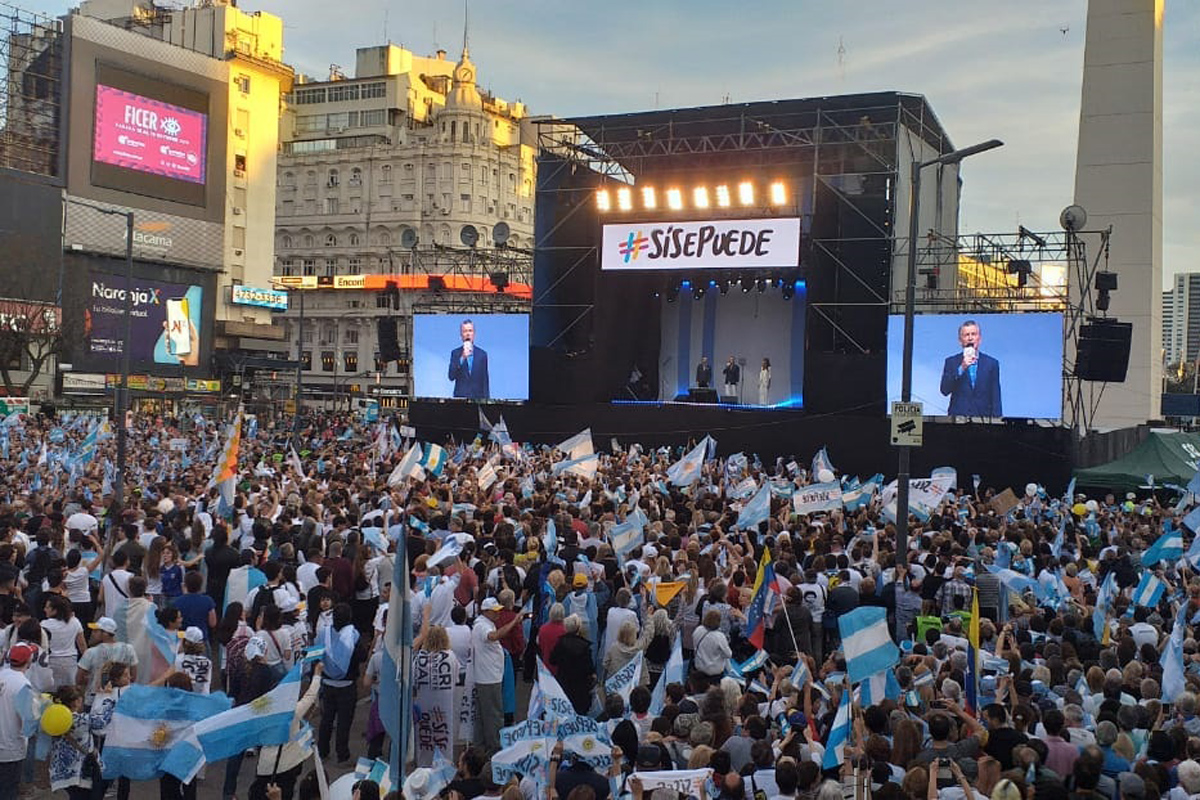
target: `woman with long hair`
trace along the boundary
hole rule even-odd
[[[244,605],[236,601],[228,604],[222,617],[216,628],[215,638],[222,650],[222,666],[225,679],[225,692],[234,698],[240,688],[245,664],[243,654],[247,642],[254,632],[244,619]]]
[[[266,650],[264,659],[278,681],[284,676],[293,662],[294,655],[291,646],[291,632],[283,629],[281,609],[272,603],[262,607],[257,624],[258,635],[264,640]]]
[[[84,626],[93,620],[95,609],[91,591],[91,573],[103,563],[104,556],[99,547],[86,538],[80,543],[80,547],[94,548],[90,557],[86,561],[81,549],[72,549],[67,552],[63,580],[64,587],[67,598],[71,603],[76,616]]]
[[[49,640],[49,665],[56,689],[75,684],[79,654],[87,649],[86,640],[82,625],[74,613],[72,604],[65,596],[57,594],[45,594],[44,599],[45,618],[40,623]]]
[[[156,595],[156,600],[161,597],[160,605],[170,605],[174,599],[180,597],[183,592],[184,569],[178,558],[178,552],[174,544],[166,541],[162,549],[160,573],[160,582],[161,592]]]
[[[373,548],[365,541],[356,548],[353,561],[353,585],[354,595],[351,603],[354,625],[362,637],[371,638],[373,621],[378,605],[378,591],[376,577],[378,563],[373,556]]]
[[[154,602],[160,608],[164,607],[166,603],[163,593],[162,572],[163,560],[163,554],[167,544],[166,538],[162,536],[155,536],[148,549],[143,562],[145,576],[147,583],[146,596]]]
[[[645,672],[648,676],[649,685],[652,687],[656,685],[672,652],[676,635],[676,627],[665,608],[657,608],[643,627],[639,643],[644,653]]]
[[[760,368],[758,384],[758,397],[759,405],[768,405],[769,401],[769,394],[771,386],[771,366],[769,358],[764,357]]]

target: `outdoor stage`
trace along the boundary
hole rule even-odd
[[[590,426],[597,449],[607,452],[614,436],[623,448],[638,442],[647,448],[682,445],[711,433],[722,456],[740,451],[758,455],[769,468],[777,456],[792,457],[806,467],[814,453],[825,445],[837,470],[865,478],[880,471],[891,480],[897,468],[897,450],[890,445],[890,420],[881,416],[825,415],[793,410],[767,410],[678,403],[648,404],[616,404],[604,403],[560,405],[530,403],[483,405],[484,412],[494,423],[502,413],[514,441],[553,445]],[[1031,479],[1049,487],[1064,487],[1070,478],[1073,434],[1069,429],[1010,421],[987,424],[948,424],[925,420],[923,446],[912,453],[913,474],[921,477],[937,466],[954,466],[959,472],[961,485],[969,485],[970,474],[980,474],[984,486],[1012,487],[1019,492]],[[437,442],[449,437],[468,442],[479,434],[479,405],[460,401],[413,401],[408,416],[422,438]]]

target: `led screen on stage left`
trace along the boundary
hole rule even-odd
[[[486,400],[528,400],[529,387],[529,335],[528,314],[418,314],[413,317],[413,360],[414,396],[430,398]]]

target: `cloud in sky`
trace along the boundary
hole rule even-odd
[[[1035,230],[1056,229],[1059,211],[1072,201],[1087,0],[1011,0],[1002,4],[980,0],[857,0],[850,4],[797,0],[755,0],[741,4],[715,0],[612,0],[600,5],[558,0],[476,0],[470,3],[470,47],[482,84],[504,99],[524,101],[533,113],[566,116],[712,104],[886,90],[925,94],[957,147],[993,137],[1006,141],[1005,148],[970,160],[963,167],[962,231],[1014,231],[1019,223]],[[285,19],[286,59],[300,71],[324,79],[332,62],[352,70],[355,48],[390,40],[422,54],[443,46],[456,58],[462,44],[463,3],[440,0],[358,0],[338,6],[314,0],[242,0],[242,8],[276,13]],[[1200,122],[1200,2],[1177,0],[1167,4],[1164,41],[1164,274],[1199,270],[1200,160],[1193,155]],[[51,0],[50,14],[66,10],[62,0]]]

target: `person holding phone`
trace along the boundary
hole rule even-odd
[[[982,337],[979,324],[973,320],[966,320],[959,326],[958,335],[961,351],[945,359],[940,386],[941,394],[950,398],[947,414],[951,416],[984,417],[998,418],[1002,416],[1000,377],[1000,366],[998,360],[980,352]]]

